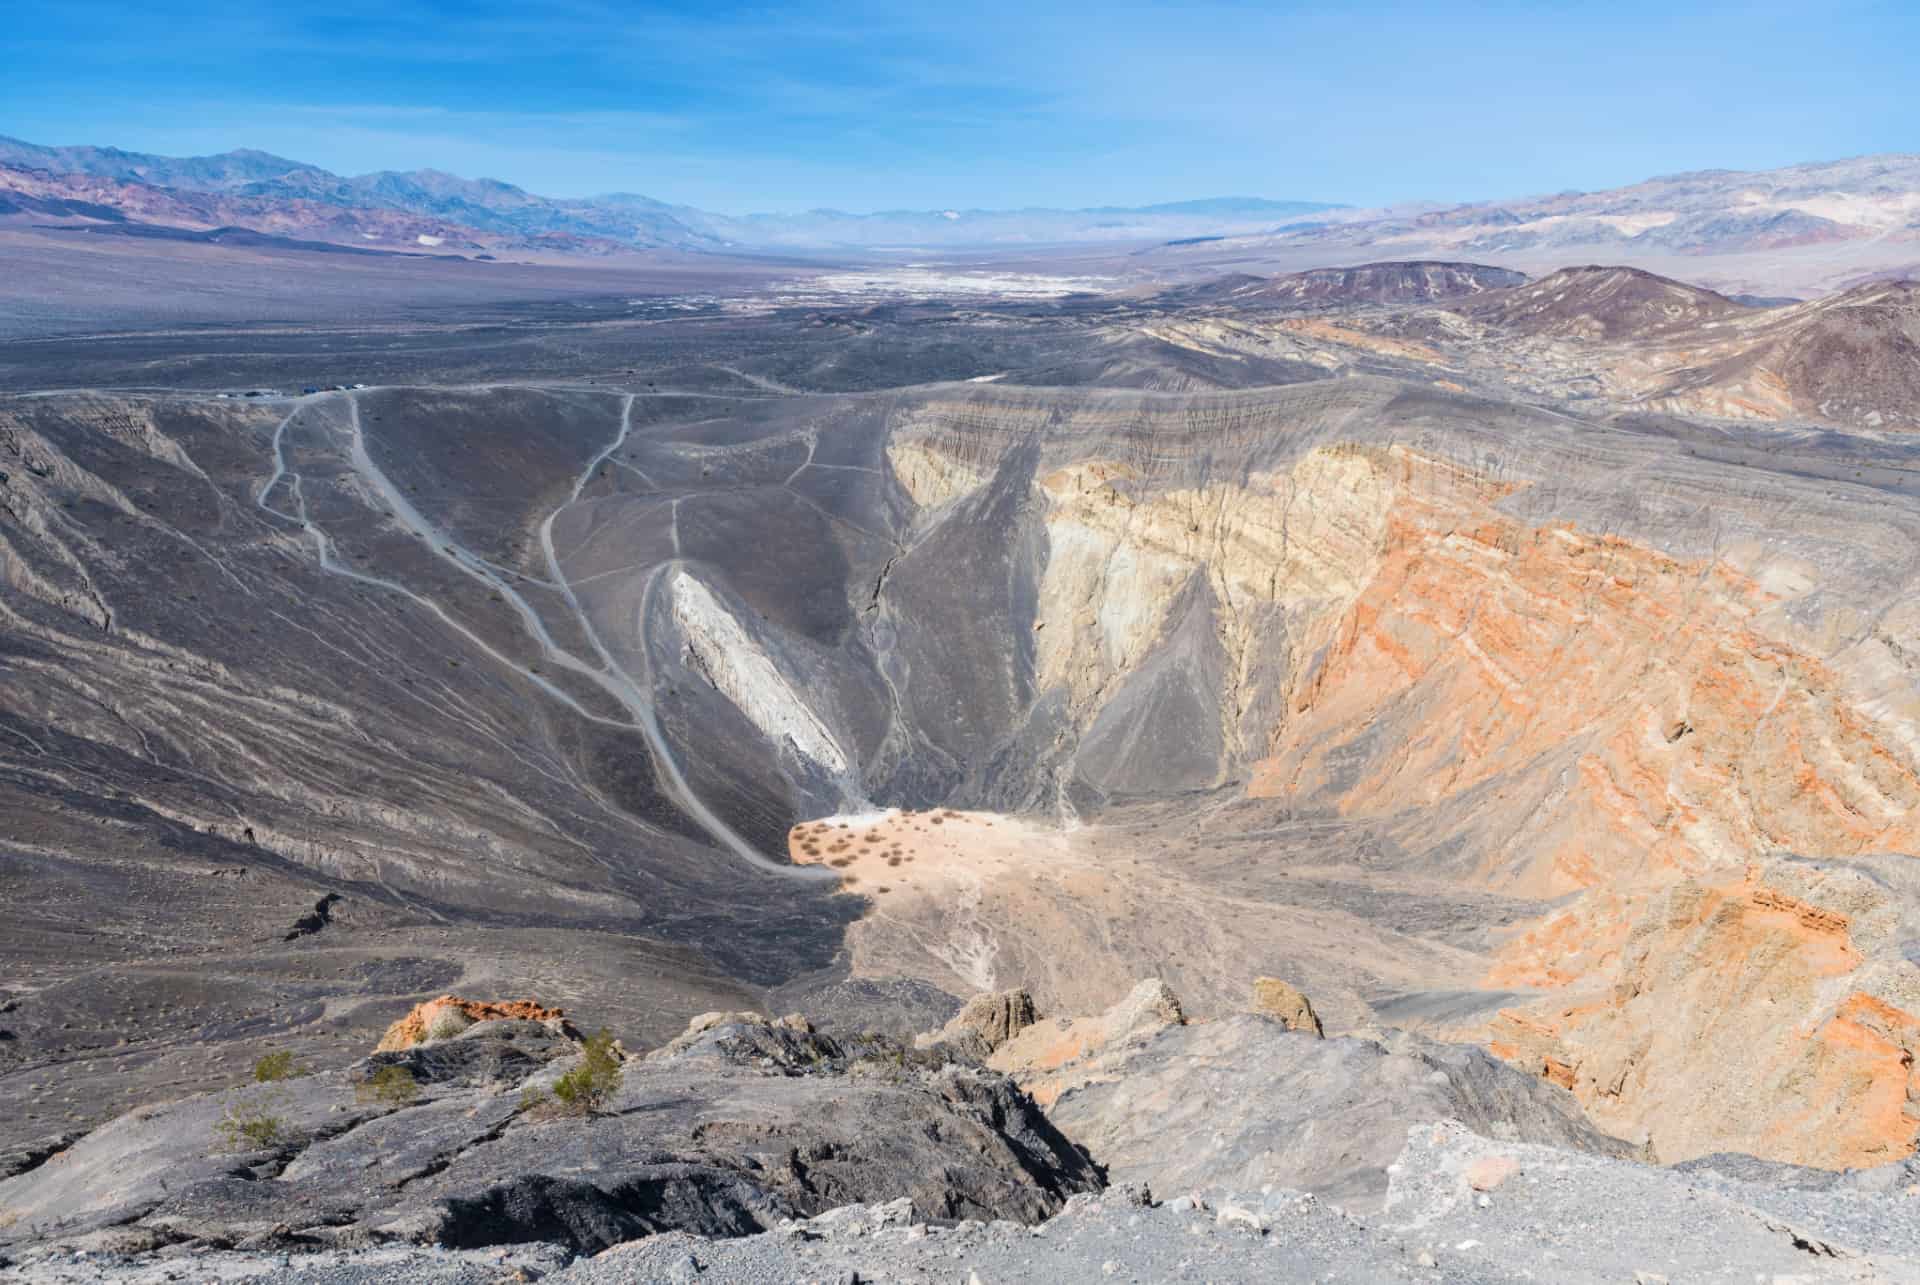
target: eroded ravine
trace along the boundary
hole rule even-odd
[[[633,727],[645,737],[665,790],[679,807],[726,850],[762,869],[800,879],[814,874],[762,855],[694,793],[659,725],[645,674],[636,679],[611,655],[569,583],[553,544],[552,527],[559,514],[576,502],[601,465],[622,447],[630,431],[634,394],[622,396],[619,427],[612,441],[592,458],[576,479],[568,499],[540,523],[539,534],[548,574],[599,659],[598,666],[580,660],[556,641],[540,613],[509,580],[473,551],[428,520],[374,462],[367,448],[358,396],[348,393],[339,395],[347,408],[350,461],[355,471],[388,507],[389,516],[462,574],[480,581],[512,607],[524,628],[538,644],[544,659],[585,679],[612,697],[627,713],[631,722],[620,724],[588,710],[571,695],[523,663],[506,656],[434,601],[395,581],[367,575],[339,562],[329,536],[309,518],[299,490],[299,474],[286,466],[284,435],[298,409],[279,424],[273,436],[274,470],[257,497],[261,509],[298,523],[312,540],[321,566],[328,572],[404,596],[429,611],[496,662],[590,721]],[[268,494],[286,477],[298,507],[297,517],[269,507]],[[637,645],[644,655],[647,611],[643,608],[636,621]],[[651,600],[652,585],[671,563],[650,571],[645,600]]]

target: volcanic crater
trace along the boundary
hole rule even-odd
[[[0,1074],[12,1142],[97,1113],[103,1101],[228,1078],[263,1039],[326,1050],[379,1028],[426,992],[509,993],[610,1013],[664,1039],[692,1012],[777,1003],[910,1032],[939,1024],[971,992],[1024,985],[1046,1011],[1095,1013],[1153,974],[1202,1015],[1235,1007],[1253,975],[1289,978],[1334,1032],[1398,1025],[1477,1044],[1573,1091],[1597,1124],[1668,1162],[1725,1150],[1830,1167],[1876,1164],[1914,1150],[1920,1008],[1909,853],[1920,851],[1918,507],[1902,488],[1848,480],[1851,444],[1816,434],[1727,457],[1734,427],[1573,413],[1479,394],[1390,344],[1351,367],[1354,329],[1284,331],[1341,368],[1246,365],[1239,388],[1155,322],[1118,341],[1105,319],[1023,376],[849,390],[845,369],[724,365],[683,380],[520,380],[455,387],[397,385],[249,402],[191,393],[66,392],[0,401],[1,760],[10,967]],[[1137,388],[1095,387],[1123,352],[1178,373]],[[324,896],[338,897],[311,932],[288,932]]]

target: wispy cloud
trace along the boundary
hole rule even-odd
[[[60,142],[99,141],[175,152],[254,144],[349,172],[430,165],[572,195],[618,186],[723,209],[1124,203],[1227,192],[1357,201],[1486,195],[1626,181],[1647,172],[1915,147],[1916,88],[1884,59],[1885,50],[1920,46],[1920,11],[1909,5],[1842,0],[1818,12],[1779,1],[1678,6],[1635,0],[1604,6],[1536,6],[1505,1],[1167,4],[978,0],[939,6],[843,0],[764,5],[598,0],[333,0],[325,6],[257,0],[11,0],[0,130]]]

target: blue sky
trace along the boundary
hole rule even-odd
[[[1228,194],[1354,202],[1469,199],[1610,186],[1685,168],[1758,168],[1877,151],[1920,151],[1920,3],[1560,4],[1060,4],[995,0],[879,5],[853,0],[768,6],[471,0],[347,0],[335,4],[71,0],[8,0],[0,66],[0,132],[46,143],[98,143],[180,155],[252,145],[345,172],[426,166],[498,177],[553,196],[627,190],[724,211],[1133,204]]]

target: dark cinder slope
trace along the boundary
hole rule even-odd
[[[1910,280],[1867,284],[1816,302],[1781,311],[1776,328],[1755,329],[1759,342],[1714,370],[1715,379],[1751,379],[1756,371],[1774,372],[1790,391],[1797,411],[1824,419],[1870,427],[1920,427],[1920,285]]]

